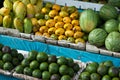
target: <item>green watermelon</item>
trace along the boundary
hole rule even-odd
[[[117,51],[115,52],[120,51],[120,33],[115,31],[114,31],[110,33],[109,34],[107,37],[105,41],[105,45],[106,49],[107,49],[111,51]]]
[[[107,33],[109,33],[113,31],[118,31],[118,26],[119,22],[118,21],[114,19],[111,19],[105,22],[105,29]]]
[[[97,13],[91,9],[88,9],[84,10],[81,14],[80,19],[79,17],[79,22],[82,30],[87,33],[88,33],[93,30],[93,29],[97,27],[99,21]]]
[[[116,7],[120,7],[120,0],[108,0],[108,4],[112,5]]]
[[[89,43],[98,47],[100,47],[104,45],[105,40],[107,36],[107,32],[104,30],[100,28],[97,28],[93,30],[89,33],[88,40]]]
[[[102,19],[106,21],[107,20],[112,19],[116,19],[118,16],[118,12],[116,8],[110,5],[106,4],[104,5],[100,8],[100,12],[99,13]]]

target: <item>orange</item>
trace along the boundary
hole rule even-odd
[[[32,24],[33,25],[37,25],[38,23],[36,18],[31,18]]]
[[[73,25],[69,23],[65,23],[67,24],[64,24],[63,28],[64,26],[64,29],[69,30],[73,28]]]
[[[85,40],[81,38],[77,38],[76,40],[75,38],[75,43],[80,43],[78,42],[85,43]]]
[[[49,38],[50,36],[50,34],[45,32],[44,34],[43,32],[43,35],[44,37]]]
[[[63,20],[64,23],[70,23],[71,22],[71,18],[69,17],[64,17]]]
[[[48,33],[50,34],[54,34],[56,29],[55,27],[52,27],[48,29]]]
[[[64,17],[65,17],[69,16],[69,12],[68,14],[67,11],[60,11],[59,14],[59,16]]]
[[[61,8],[60,5],[56,4],[55,3],[52,7],[53,11],[54,10],[60,11]]]
[[[72,25],[77,26],[79,25],[79,20],[72,20],[71,24],[72,22]]]
[[[66,30],[65,32],[65,36],[70,37],[72,37],[74,34],[75,33],[71,30]]]
[[[46,26],[51,27],[55,26],[55,21],[52,19],[50,19],[46,21]]]
[[[44,26],[46,22],[46,20],[42,19],[40,19],[37,21],[40,26]]]
[[[55,28],[62,28],[64,26],[64,22],[58,22],[55,24]]]
[[[60,28],[56,29],[55,33],[56,35],[60,35],[64,34],[65,30],[63,28]]]
[[[49,14],[50,9],[46,7],[44,7],[41,9],[41,13],[47,14],[48,12]]]
[[[70,18],[73,19],[78,19],[79,18],[79,14],[77,12],[73,12],[75,13],[70,14]]]
[[[38,36],[42,36],[42,33],[38,31],[39,32],[35,32],[35,35]]]
[[[75,32],[77,31],[81,31],[81,27],[79,26],[74,26],[72,30]]]
[[[58,11],[56,10],[52,10],[49,12],[49,16],[52,18],[53,18],[58,15]]]
[[[61,16],[55,16],[54,19],[56,22],[61,22],[63,20]]]
[[[68,38],[64,35],[60,35],[58,38],[58,40],[66,40]]]
[[[46,26],[41,26],[39,29],[40,32],[43,33],[48,31],[48,27]]]
[[[78,31],[74,33],[74,38],[81,38],[84,34],[84,33],[79,31],[78,33]]]

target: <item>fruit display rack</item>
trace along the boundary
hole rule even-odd
[[[78,63],[80,63],[79,61],[87,62],[91,61],[95,62],[99,62],[99,63],[103,61],[110,60],[116,65],[114,66],[120,66],[120,53],[116,52],[109,51],[107,50],[103,47],[99,48],[93,45],[92,45],[88,42],[84,43],[80,42],[76,44],[65,40],[54,40],[51,38],[47,38],[44,36],[40,36],[36,35],[33,33],[29,33],[29,29],[28,31],[28,35],[27,33],[20,32],[16,29],[6,28],[1,26],[0,29],[0,43],[2,43],[3,44],[19,50],[31,51],[32,50],[41,51],[58,56],[63,56],[72,58],[78,61]],[[102,4],[92,3],[79,1],[77,0],[44,0],[44,3],[49,2],[50,2],[63,6],[72,6],[74,5],[79,11],[80,12],[84,10],[89,8],[95,11],[100,11],[100,8],[104,5]],[[14,72],[7,72],[3,70],[0,71],[0,72],[5,75],[13,76],[19,78],[26,79],[30,80],[29,79],[39,80],[38,79],[28,76],[21,74],[20,75],[13,71]],[[75,79],[72,80],[79,80],[77,79],[79,78]],[[31,27],[30,24],[29,26]],[[59,10],[59,7],[58,8]],[[72,25],[72,22],[71,23]],[[28,28],[28,25],[27,26]],[[78,77],[78,74],[77,76]]]

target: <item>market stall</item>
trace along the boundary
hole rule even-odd
[[[77,0],[64,0],[66,1],[60,0],[23,0],[21,1],[17,0],[10,1],[12,0],[4,0],[3,6],[0,10],[0,33],[1,55],[1,62],[4,65],[0,65],[0,69],[1,69],[0,73],[3,74],[4,79],[8,80],[6,75],[13,76],[15,77],[8,77],[14,80],[25,79],[29,79],[27,80],[33,79],[38,80],[42,79],[53,80],[71,80],[69,79],[76,80],[83,79],[87,80],[92,79],[99,80],[103,80],[107,78],[109,80],[119,80],[120,76],[119,68],[120,66],[120,37],[119,10],[119,6],[117,1],[110,0],[108,1],[106,0],[86,2]],[[48,62],[50,55],[55,55],[57,60],[52,62],[57,68],[54,67],[56,72],[53,72],[54,68],[49,66],[52,64]],[[22,56],[22,60],[19,56],[14,56],[11,51],[15,48],[16,54],[21,53],[23,57]],[[40,65],[45,62],[46,62],[47,67],[43,68],[42,69]],[[16,57],[21,60],[18,60],[19,64],[13,62],[14,57],[17,63]],[[11,68],[6,67],[6,65],[16,65]],[[10,57],[10,59],[5,59],[5,54]],[[42,54],[46,55],[46,59],[41,57]],[[72,59],[74,66],[70,64]],[[62,56],[63,61],[59,61]],[[32,57],[34,59],[30,60],[32,59],[28,57]],[[64,70],[66,67],[66,73]],[[8,71],[9,75],[6,71]],[[3,48],[6,47],[8,48]]]

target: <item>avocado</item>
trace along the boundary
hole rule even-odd
[[[108,75],[104,75],[101,80],[111,80],[111,77]]]
[[[67,63],[67,59],[65,57],[61,56],[57,59],[57,63],[60,65],[66,65]]]
[[[52,76],[51,74],[51,79],[49,80],[60,80],[60,75],[58,74],[53,74]]]
[[[9,46],[6,46],[2,47],[2,52],[5,53],[10,53],[11,52],[11,48]]]
[[[24,70],[23,70],[25,75],[29,75],[30,77],[32,74],[32,69],[28,67],[25,67]]]
[[[119,74],[119,69],[117,67],[113,67],[113,66],[109,68],[108,72],[109,76],[113,77],[117,77]]]
[[[15,72],[19,73],[23,73],[24,67],[22,65],[18,65],[15,69]]]
[[[12,57],[9,53],[5,53],[2,58],[3,61],[6,62],[11,62],[12,61]]]
[[[38,53],[37,51],[33,50],[28,53],[28,58],[30,61],[35,60]]]
[[[101,76],[105,76],[103,75],[107,74],[108,70],[108,67],[104,65],[99,65],[99,67],[97,69],[97,74],[98,72]]]
[[[48,63],[58,62],[57,61],[57,59],[55,55],[51,55],[49,56],[48,57]]]
[[[7,62],[3,65],[3,69],[6,70],[10,71],[14,68],[13,67],[12,63],[8,62]]]

